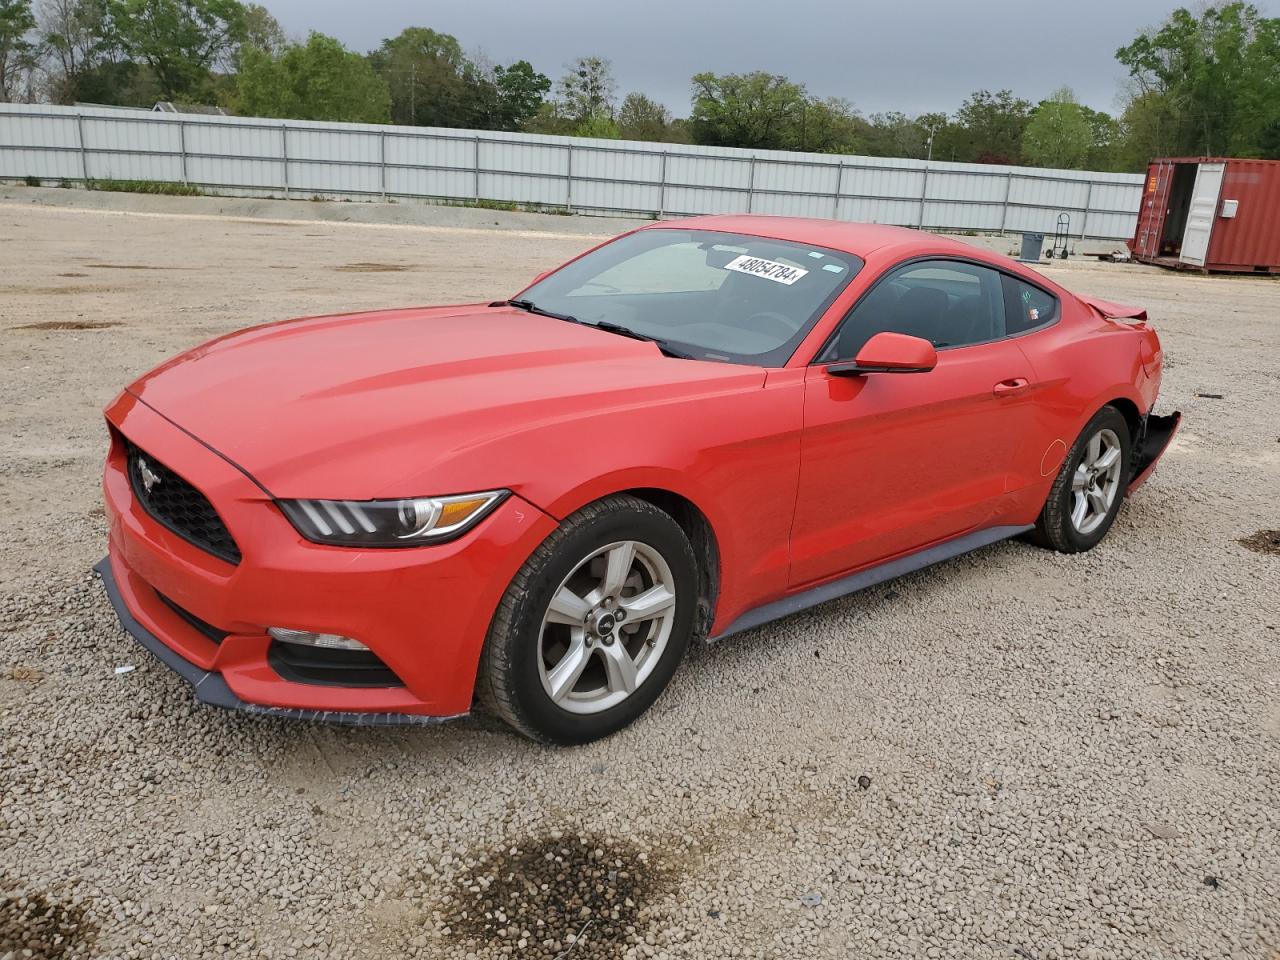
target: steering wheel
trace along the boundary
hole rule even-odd
[[[740,322],[742,327],[762,333],[773,335],[780,335],[785,339],[789,339],[796,331],[791,319],[784,314],[773,311],[759,311],[748,316]]]

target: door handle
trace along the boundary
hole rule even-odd
[[[1016,395],[1026,390],[1030,386],[1029,381],[1025,378],[1012,378],[996,383],[993,388],[993,395],[997,397],[1002,397]]]

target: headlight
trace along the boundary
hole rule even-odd
[[[287,517],[303,537],[315,543],[381,547],[409,547],[449,540],[461,535],[481,520],[509,495],[509,491],[500,490],[465,495],[369,501],[319,500],[283,500],[277,501]]]

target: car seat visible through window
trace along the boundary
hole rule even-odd
[[[909,289],[897,303],[893,323],[890,329],[896,332],[927,339],[936,345],[938,341],[947,342],[946,330],[950,307],[950,299],[946,291],[930,286],[916,286]]]

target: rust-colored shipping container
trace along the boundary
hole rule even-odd
[[[1128,245],[1135,259],[1148,263],[1199,270],[1262,273],[1280,273],[1280,160],[1199,157],[1158,159],[1151,161],[1134,237]]]

